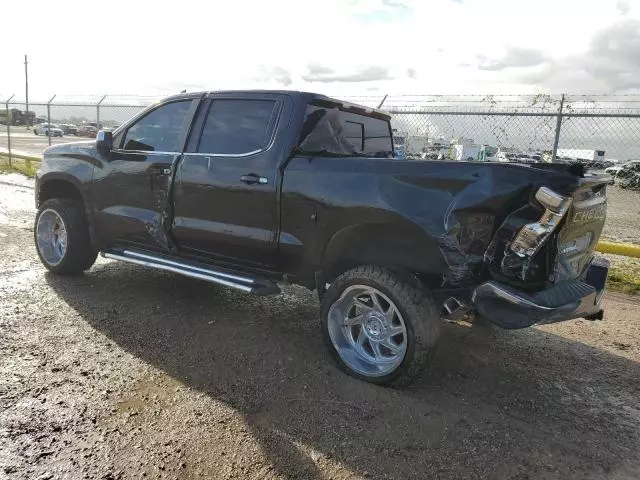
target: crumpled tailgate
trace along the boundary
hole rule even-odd
[[[583,180],[579,189],[572,193],[573,201],[559,230],[556,241],[557,253],[552,282],[559,282],[579,278],[586,270],[593,256],[594,251],[605,224],[607,207],[607,200],[606,191],[607,181],[599,179],[599,177],[588,177]]]

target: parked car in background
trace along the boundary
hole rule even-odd
[[[64,131],[56,124],[42,123],[35,126],[33,130],[35,135],[41,135],[57,137],[61,137],[64,135]]]
[[[72,124],[63,124],[59,126],[63,131],[65,135],[76,135],[78,127],[76,125]]]
[[[95,138],[97,134],[98,130],[98,128],[94,126],[90,125],[85,125],[78,127],[76,134],[78,136],[88,137],[91,138]]]

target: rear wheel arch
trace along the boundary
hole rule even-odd
[[[447,270],[447,263],[436,241],[415,225],[411,225],[376,223],[366,223],[347,227],[335,233],[327,243],[322,256],[322,277],[326,282],[330,282],[345,272],[363,265],[377,265],[395,270],[399,270],[441,278],[441,274]]]

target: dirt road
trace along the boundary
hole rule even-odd
[[[312,295],[298,288],[287,288],[279,297],[255,298],[194,280],[102,260],[85,275],[65,279],[48,275],[37,261],[32,242],[33,194],[31,183],[11,174],[0,179],[0,478],[21,479],[208,478],[346,478],[635,479],[640,478],[640,302],[634,298],[607,294],[605,320],[597,323],[580,320],[517,332],[460,324],[447,325],[431,374],[407,390],[390,390],[359,382],[340,373],[331,363],[318,334],[317,307]]]

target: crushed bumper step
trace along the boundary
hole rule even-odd
[[[511,329],[525,328],[538,324],[552,323],[577,318],[597,319],[602,317],[602,310],[600,304],[608,272],[608,263],[599,259],[591,264],[583,280],[577,280],[561,283],[550,288],[533,294],[522,292],[500,283],[493,281],[486,282],[476,288],[472,297],[472,301],[478,312],[489,320],[502,328]]]

